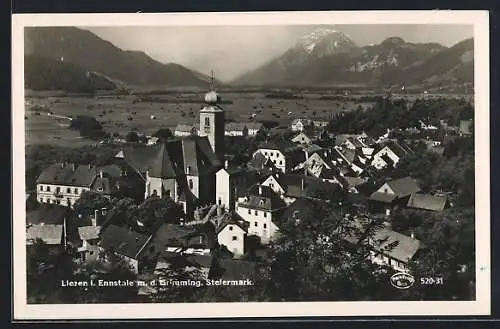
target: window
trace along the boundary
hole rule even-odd
[[[218,200],[218,204],[221,205],[222,203],[222,201],[220,197]]]
[[[43,191],[43,185],[40,185],[40,186],[39,190],[42,191]]]
[[[56,193],[60,193],[60,187],[56,187]]]
[[[264,155],[267,156],[269,154],[266,152],[264,152]]]
[[[258,211],[256,209],[254,212],[255,217],[256,216],[258,215]]]
[[[56,204],[59,205],[60,205],[60,200],[56,200]]]
[[[210,125],[210,119],[211,118],[207,117],[205,119],[205,126],[209,127]]]
[[[251,214],[251,210],[249,208],[248,210],[248,214],[250,215]]]
[[[154,189],[152,195],[155,196],[157,195],[157,191],[158,190]]]
[[[74,190],[74,194],[78,194],[78,190],[76,187]]]
[[[282,161],[280,159],[279,164],[282,165]]]
[[[232,241],[237,241],[237,236],[232,236]]]
[[[267,224],[265,222],[263,225],[264,230],[265,229],[267,228]]]
[[[274,187],[274,183],[270,183],[270,187],[273,188]]]
[[[103,191],[103,187],[98,187],[97,190],[98,192],[102,192]]]
[[[264,217],[267,217],[267,212],[262,213],[264,214]]]
[[[191,179],[189,179],[189,188],[192,189],[193,189],[193,180]]]
[[[191,172],[191,166],[187,166],[187,174],[190,174]]]
[[[71,193],[71,189],[69,188],[67,188],[66,193],[69,193],[67,194]]]
[[[233,226],[229,226],[229,230],[232,231],[233,230]]]
[[[256,222],[258,221],[254,222],[254,226],[257,227],[258,227],[258,222]]]
[[[171,196],[171,191],[169,190],[166,191],[166,196],[170,198]]]
[[[46,189],[47,192],[50,192],[50,186],[47,186]]]

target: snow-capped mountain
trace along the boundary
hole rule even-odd
[[[389,37],[379,44],[370,44],[359,48],[344,33],[328,28],[318,30],[301,38],[288,50],[280,57],[261,67],[236,79],[235,84],[258,85],[300,85],[367,84],[385,85],[421,83],[429,80],[430,75],[433,82],[440,81],[473,82],[472,68],[473,56],[473,42],[463,42],[449,48],[436,43],[409,43],[399,37]],[[437,74],[446,68],[446,75],[441,76]],[[441,63],[438,67],[435,63]]]
[[[334,29],[326,28],[321,28],[298,39],[296,43],[277,59],[277,63],[285,68],[299,65],[309,60],[320,58],[331,55],[348,51],[352,48],[356,47],[356,45],[348,36],[341,32]]]

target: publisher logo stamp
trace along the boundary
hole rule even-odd
[[[407,273],[399,272],[391,276],[390,281],[391,285],[399,289],[407,289],[411,287],[415,283],[415,279],[412,275]]]

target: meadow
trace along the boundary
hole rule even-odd
[[[89,115],[95,117],[102,125],[106,132],[123,136],[134,130],[149,136],[161,128],[169,128],[173,131],[178,123],[189,124],[197,123],[199,119],[199,111],[204,105],[203,101],[204,91],[149,91],[145,90],[126,95],[67,95],[55,92],[50,93],[30,94],[29,99],[30,104],[26,106],[25,119],[26,144],[46,143],[64,146],[76,147],[96,143],[81,138],[76,131],[68,129],[69,120],[59,119],[58,115],[72,117],[79,115]],[[354,110],[359,106],[369,109],[373,104],[373,100],[366,100],[366,96],[375,96],[369,93],[356,94],[344,99],[326,91],[305,91],[295,94],[291,97],[270,96],[270,92],[260,91],[237,91],[225,90],[220,93],[226,113],[226,121],[244,122],[272,120],[278,123],[280,127],[288,127],[294,118],[305,118],[321,120],[328,120],[337,112]],[[410,102],[423,94],[414,95],[393,95],[393,97],[404,97]],[[44,106],[51,113],[30,110],[33,105]],[[462,97],[465,95],[448,95],[445,97]],[[425,95],[425,97],[439,97],[442,95]]]

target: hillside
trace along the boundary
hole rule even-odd
[[[87,71],[71,63],[46,57],[31,55],[25,55],[25,59],[24,63],[25,69],[25,87],[34,90],[62,90],[70,92],[94,92],[98,90],[111,90],[116,88],[115,83],[95,73]]]
[[[96,72],[113,79],[119,80],[126,84],[141,86],[157,85],[174,86],[207,86],[207,78],[180,65],[172,63],[163,64],[151,58],[143,52],[137,51],[125,51],[102,39],[89,31],[72,27],[31,27],[25,29],[25,54],[51,58],[57,60],[63,58],[65,63],[70,63],[86,71]]]
[[[293,46],[281,56],[265,65],[236,79],[233,83],[239,85],[306,85],[357,84],[373,85],[414,84],[445,84],[473,82],[473,40],[469,39],[449,48],[436,43],[408,43],[398,37],[391,37],[376,45],[358,47],[349,42],[333,51],[317,55],[303,56],[297,61],[291,63],[289,54],[300,54],[297,44]],[[320,37],[315,43],[320,45],[322,41]]]

